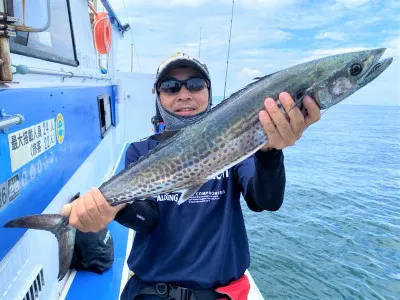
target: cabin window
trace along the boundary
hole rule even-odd
[[[13,53],[68,65],[77,66],[78,62],[76,56],[72,26],[69,0],[7,0],[7,8],[8,14],[16,17],[20,20],[15,24],[17,37],[10,37],[10,44],[11,52]]]
[[[111,99],[109,94],[106,94],[98,96],[98,107],[99,113],[100,129],[102,138],[105,136],[106,132],[110,129],[112,122],[112,114],[111,103]]]

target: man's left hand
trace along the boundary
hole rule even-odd
[[[293,108],[295,103],[292,97],[287,92],[282,92],[279,96],[280,101],[285,110],[288,114],[290,120],[287,120],[283,113],[279,109],[273,98],[266,98],[264,103],[266,110],[259,113],[259,118],[268,137],[268,143],[261,148],[262,151],[267,151],[271,149],[283,149],[294,144],[299,139],[306,128],[319,120],[321,116],[320,109],[311,97],[305,96],[303,100],[304,105],[307,111],[305,118],[298,107]]]

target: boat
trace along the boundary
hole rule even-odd
[[[78,192],[84,193],[94,186],[98,186],[123,169],[125,152],[130,143],[157,132],[158,127],[150,121],[155,113],[153,84],[156,74],[121,72],[116,69],[118,58],[118,45],[130,29],[130,25],[122,23],[107,0],[91,1],[67,0],[0,0],[0,90],[0,225],[18,216],[45,213],[59,213],[62,207]],[[58,267],[58,252],[57,241],[51,233],[37,230],[16,229],[10,230],[0,226],[0,300],[19,299],[29,300],[40,299],[118,299],[123,288],[132,274],[126,263],[135,232],[113,221],[108,227],[114,242],[114,262],[110,269],[101,274],[85,271],[70,270],[61,281],[57,281]],[[249,299],[264,299],[247,270],[252,286]]]

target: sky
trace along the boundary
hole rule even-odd
[[[383,47],[387,49],[383,57],[394,57],[393,63],[380,77],[350,97],[346,103],[353,104],[400,105],[400,1],[390,0],[385,1],[371,0],[332,0],[324,1],[304,0],[234,0],[232,28],[227,79],[226,74],[232,7],[232,0],[108,0],[122,23],[129,23],[131,27],[118,47],[118,60],[117,68],[121,71],[130,71],[131,53],[131,43],[135,46],[133,60],[134,72],[147,73],[155,73],[160,62],[177,51],[183,51],[191,55],[199,57],[205,62],[210,70],[214,96],[227,96],[251,82],[254,77],[265,75],[310,60],[334,54]]]

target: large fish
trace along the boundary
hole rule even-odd
[[[202,184],[251,155],[267,143],[268,139],[259,120],[259,111],[264,109],[264,98],[269,97],[277,99],[280,92],[288,91],[296,101],[296,106],[303,108],[303,96],[310,95],[322,111],[338,103],[369,83],[381,74],[392,63],[392,57],[379,61],[385,50],[384,48],[335,55],[300,64],[260,78],[233,94],[214,108],[204,118],[176,133],[166,132],[159,137],[164,140],[155,149],[103,184],[99,188],[109,204],[113,206],[127,202],[143,199],[171,192],[182,192],[178,204],[182,204],[200,188]],[[3,226],[8,227],[18,227],[47,230],[55,234],[59,243],[59,281],[64,277],[69,267],[73,251],[75,229],[69,225],[68,218],[57,214],[49,215],[42,214],[22,217],[12,220]],[[279,102],[278,104],[282,112],[286,113]],[[169,138],[165,139],[166,134]]]

